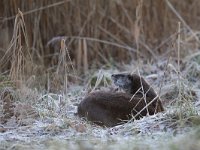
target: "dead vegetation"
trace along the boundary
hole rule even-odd
[[[199,149],[199,144],[200,104],[199,100],[200,92],[200,84],[199,80],[200,72],[199,31],[199,11],[200,2],[196,0],[190,1],[163,0],[157,1],[153,0],[145,1],[128,0],[124,2],[120,0],[90,0],[42,0],[29,1],[15,0],[1,0],[0,5],[0,32],[0,99],[0,149],[56,149],[65,147],[67,149],[165,149]],[[112,88],[110,74],[123,71],[135,72],[145,77],[156,90],[165,106],[165,112],[161,113],[111,128],[102,128],[79,118],[75,114],[77,105],[88,92],[96,90],[106,90]]]
[[[18,12],[18,8],[23,12],[26,25],[27,37],[31,51],[31,55],[34,61],[34,66],[38,68],[35,72],[51,67],[55,68],[59,60],[60,41],[65,38],[68,49],[74,65],[78,73],[87,72],[87,66],[91,68],[103,64],[110,64],[112,59],[118,62],[130,62],[131,59],[136,58],[137,50],[140,59],[147,58],[158,60],[157,55],[166,56],[175,56],[173,45],[177,35],[177,25],[178,21],[182,21],[181,33],[183,33],[182,40],[183,47],[181,55],[187,56],[198,48],[199,39],[198,41],[199,20],[198,16],[199,12],[198,7],[200,3],[198,0],[191,1],[187,0],[181,2],[174,0],[165,0],[157,1],[151,0],[147,1],[139,0],[129,0],[125,3],[120,0],[112,1],[100,0],[92,1],[88,0],[84,1],[78,0],[45,0],[43,1],[35,0],[33,5],[33,1],[22,2],[22,0],[2,0],[0,3],[1,9],[0,16],[2,16],[1,21],[1,29],[8,37],[6,39],[4,34],[1,34],[1,57],[5,54],[12,35],[13,28],[15,20],[15,16]],[[6,65],[4,69],[10,68]],[[186,51],[189,47],[190,51]]]

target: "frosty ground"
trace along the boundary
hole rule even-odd
[[[181,77],[177,74],[175,62],[162,61],[158,63],[150,64],[143,64],[139,69],[133,65],[123,65],[124,70],[117,69],[113,69],[93,71],[88,79],[88,83],[84,85],[72,84],[67,90],[67,94],[63,94],[40,91],[36,88],[27,87],[25,83],[20,89],[13,89],[11,90],[15,96],[15,103],[20,104],[19,109],[30,109],[25,105],[30,105],[34,111],[29,114],[18,117],[17,121],[15,117],[9,118],[5,124],[1,124],[0,143],[1,149],[70,149],[74,150],[79,149],[200,149],[200,128],[198,127],[200,124],[199,110],[200,112],[199,89],[200,85],[199,78],[199,65],[192,59],[186,63],[180,64],[186,68],[181,70]],[[122,71],[131,70],[142,75],[155,89],[161,98],[165,108],[164,112],[156,114],[152,116],[147,116],[139,120],[132,121],[125,124],[110,128],[101,127],[80,118],[76,114],[77,105],[90,90],[107,90],[114,85],[109,81],[112,73],[120,72]],[[7,89],[10,87],[3,87],[1,91]],[[94,85],[92,83],[94,77],[96,81]],[[3,107],[1,102],[1,114]]]

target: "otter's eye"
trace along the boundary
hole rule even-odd
[[[132,76],[130,75],[128,75],[128,79],[131,81],[132,80]]]

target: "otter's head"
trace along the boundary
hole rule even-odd
[[[113,74],[111,77],[115,85],[122,89],[126,92],[130,94],[133,94],[142,92],[142,87],[142,86],[146,86],[144,87],[143,88],[144,88],[144,92],[146,92],[146,90],[150,88],[146,81],[143,78],[136,74],[125,73],[121,73],[119,74]]]
[[[122,73],[118,74],[113,74],[111,77],[115,85],[122,89],[127,93],[132,94],[145,94],[143,93],[147,94],[148,97],[152,97],[153,98],[157,96],[157,95],[153,89],[154,88],[151,88],[149,84],[144,80],[144,78],[136,74]]]
[[[133,82],[133,78],[131,74],[125,73],[121,73],[119,74],[113,74],[111,77],[115,85],[124,90],[125,92],[132,93],[131,91],[132,91]]]

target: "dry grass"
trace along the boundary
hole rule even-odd
[[[17,149],[72,149],[76,150],[83,149],[134,149],[156,149],[160,148],[168,150],[169,149],[180,149],[183,147],[199,149],[198,136],[200,122],[200,118],[198,114],[200,111],[198,98],[196,94],[200,94],[198,91],[199,81],[192,85],[188,82],[186,78],[181,78],[177,83],[178,76],[177,72],[169,68],[167,70],[163,70],[163,66],[156,67],[156,72],[152,73],[150,72],[155,71],[156,64],[142,64],[141,75],[148,73],[147,79],[156,87],[159,87],[160,81],[165,75],[165,79],[161,91],[160,95],[165,103],[165,107],[166,111],[152,116],[148,116],[136,121],[110,128],[103,128],[81,119],[74,115],[76,111],[76,105],[81,101],[83,96],[90,90],[99,89],[103,90],[108,89],[107,84],[110,85],[108,75],[114,72],[113,70],[101,71],[90,77],[90,81],[88,85],[80,88],[79,89],[75,83],[68,88],[67,93],[56,94],[52,92],[35,91],[27,87],[24,87],[11,92],[18,96],[13,100],[22,103],[32,103],[32,107],[39,113],[39,117],[35,117],[30,115],[27,123],[27,116],[23,118],[20,118],[20,122],[13,123],[9,121],[0,128],[1,134],[1,142],[0,147],[4,149],[12,148]],[[168,86],[172,84],[174,85],[168,89]],[[16,137],[14,142],[11,137]],[[197,138],[191,138],[196,134]],[[24,110],[27,106],[20,108]],[[176,65],[176,62],[170,62]],[[167,94],[171,96],[169,98]],[[180,141],[186,141],[183,143]],[[184,69],[181,73],[185,71]]]
[[[120,0],[111,1],[101,0],[84,0],[42,0],[29,1],[15,0],[0,1],[1,26],[0,45],[0,114],[0,149],[107,149],[183,149],[200,149],[199,141],[200,110],[199,106],[200,86],[199,78],[200,74],[200,55],[198,51],[199,45],[199,27],[198,18],[200,2],[198,0],[188,1],[164,0],[160,1],[128,0],[124,2]],[[77,105],[88,92],[96,90],[107,90],[112,88],[110,74],[121,71],[136,72],[145,77],[158,92],[164,104],[166,111],[152,116],[148,116],[136,121],[110,128],[103,128],[86,121],[82,120],[75,115]]]
[[[192,1],[188,0],[181,2],[174,0],[165,0],[157,1],[151,0],[147,1],[129,0],[124,3],[120,0],[112,1],[100,0],[92,1],[88,0],[84,1],[78,0],[45,0],[43,1],[35,0],[33,5],[31,1],[22,2],[21,0],[0,1],[1,10],[0,15],[1,17],[1,26],[0,31],[2,31],[0,43],[1,51],[0,56],[4,55],[12,34],[14,24],[15,16],[18,12],[18,8],[23,12],[27,30],[27,36],[31,50],[31,52],[35,65],[52,67],[58,63],[59,59],[58,57],[62,36],[66,36],[66,45],[68,49],[75,67],[79,73],[86,72],[88,67],[95,66],[99,66],[103,63],[106,64],[112,59],[119,62],[128,62],[132,59],[135,59],[138,50],[138,58],[147,58],[157,60],[157,55],[168,55],[174,52],[167,48],[173,44],[173,40],[176,35],[177,22],[181,21],[182,24],[181,33],[189,33],[189,37],[185,36],[183,40],[190,40],[184,47],[196,46],[199,44],[198,35],[199,26],[198,19],[200,2],[197,0]],[[188,55],[191,52],[185,51],[184,56]],[[4,38],[4,34],[7,34],[8,38]],[[82,59],[80,58],[80,54],[84,54]],[[6,65],[4,71],[10,67]],[[59,40],[50,41],[56,38]],[[47,47],[45,46],[49,43]]]

